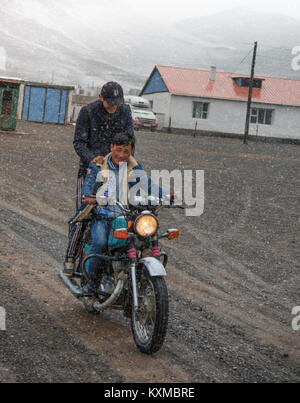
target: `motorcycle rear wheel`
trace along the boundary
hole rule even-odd
[[[164,342],[166,335],[168,324],[169,308],[167,287],[164,278],[158,277],[150,277],[145,267],[142,276],[137,282],[138,295],[139,299],[139,308],[137,312],[135,310],[132,306],[131,325],[134,340],[138,348],[142,353],[149,354],[153,354],[160,350]]]

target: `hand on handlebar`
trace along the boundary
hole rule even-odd
[[[172,194],[163,197],[163,199],[161,199],[161,203],[162,207],[171,208],[180,208],[184,209],[183,204],[182,197],[176,193],[170,193]]]
[[[178,205],[176,206],[181,206],[183,202],[182,200],[182,196],[176,193],[172,192],[171,194],[170,192],[170,204],[171,206]]]

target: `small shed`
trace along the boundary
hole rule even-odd
[[[16,128],[19,95],[20,89],[20,85],[22,84],[22,80],[13,78],[0,78],[0,130],[15,130]]]
[[[70,93],[76,88],[69,86],[64,86],[41,83],[33,82],[25,82],[23,92],[23,105],[21,118],[23,120],[44,123],[65,124],[70,122],[70,110],[71,98]]]

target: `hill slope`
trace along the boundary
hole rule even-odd
[[[257,74],[298,78],[298,73],[291,69],[291,48],[297,45],[300,22],[291,18],[272,15],[261,15],[241,9],[200,18],[183,21],[173,26],[149,19],[130,8],[129,3],[119,0],[102,1],[88,0],[89,8],[80,2],[50,0],[46,2],[38,0],[2,0],[0,19],[0,74],[18,76],[26,79],[48,81],[53,77],[57,83],[86,85],[93,82],[98,86],[110,79],[119,80],[125,88],[134,87],[141,88],[155,65],[160,64],[207,69],[216,64],[218,70],[248,73],[250,69],[250,54],[253,41],[258,39],[259,45],[257,64]],[[241,65],[239,64],[248,52],[249,58]]]

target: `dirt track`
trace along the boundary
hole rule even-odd
[[[170,258],[167,281],[170,294],[170,324],[167,338],[162,350],[153,357],[144,356],[137,351],[131,335],[129,321],[118,312],[109,311],[99,316],[90,316],[61,283],[57,273],[63,260],[67,239],[67,220],[73,213],[78,159],[72,148],[73,127],[19,123],[18,129],[26,134],[0,133],[1,148],[0,241],[0,305],[7,311],[7,332],[0,331],[0,382],[265,382],[300,382],[300,333],[292,330],[292,307],[300,305],[299,222],[299,187],[300,147],[293,145],[251,143],[245,147],[240,140],[200,138],[144,133],[138,133],[137,157],[147,169],[205,169],[205,212],[200,218],[186,218],[181,211],[166,212],[161,219],[163,228],[178,227],[181,231],[181,238],[173,243],[162,243]]]

